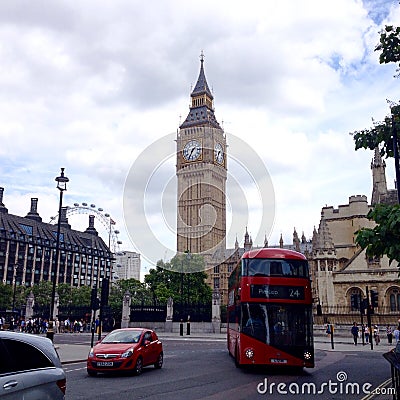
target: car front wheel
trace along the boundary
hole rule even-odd
[[[140,375],[142,372],[143,366],[143,362],[141,357],[138,357],[136,361],[135,367],[134,370],[134,374],[136,375]]]
[[[154,365],[155,368],[157,369],[161,369],[163,364],[163,353],[160,353],[155,364]]]

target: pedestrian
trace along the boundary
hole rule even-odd
[[[379,333],[379,329],[378,325],[375,325],[374,328],[374,337],[376,345],[379,345],[380,339]]]
[[[326,326],[326,333],[328,337],[332,332],[331,331],[331,324],[328,322]]]
[[[351,327],[351,332],[353,336],[354,343],[357,347],[357,343],[358,337],[359,329],[356,323],[357,322],[354,322],[352,328]]]
[[[396,345],[399,340],[400,336],[400,331],[398,326],[394,331],[393,333],[394,335]]]
[[[365,326],[365,339],[366,343],[369,343],[370,341],[370,334],[369,327],[367,326]],[[399,332],[400,334],[400,331]]]
[[[389,324],[388,326],[387,324],[386,331],[388,342],[388,344],[392,344],[392,342],[393,334],[392,329]]]

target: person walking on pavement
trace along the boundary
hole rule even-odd
[[[379,345],[380,342],[379,329],[378,325],[375,325],[374,328],[374,337],[376,345]]]
[[[386,332],[388,341],[388,344],[392,344],[392,342],[393,334],[392,329],[389,324],[388,324],[386,328]]]
[[[393,333],[394,335],[396,345],[399,340],[400,336],[400,331],[398,326],[394,331]]]
[[[366,343],[370,343],[370,334],[369,327],[367,326],[365,326],[365,341]]]
[[[351,329],[351,333],[353,336],[354,343],[357,347],[357,343],[358,337],[359,329],[356,323],[357,322],[354,322],[352,327]]]

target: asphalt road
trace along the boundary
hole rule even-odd
[[[228,354],[225,340],[191,340],[163,339],[165,358],[162,370],[156,370],[152,367],[145,368],[142,376],[102,375],[95,377],[87,376],[85,363],[77,363],[64,365],[67,376],[67,400],[84,399],[115,400],[135,399],[158,400],[197,400],[237,400],[298,398],[313,399],[377,399],[381,400],[392,399],[390,395],[369,396],[362,388],[372,390],[390,378],[390,369],[381,352],[361,351],[360,347],[343,351],[316,350],[316,368],[303,370],[299,375],[297,371],[260,368],[244,369],[236,369],[232,358]],[[297,391],[297,395],[291,394]]]

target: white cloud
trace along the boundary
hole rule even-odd
[[[45,221],[56,212],[58,202],[54,182],[60,167],[65,167],[71,183],[64,199],[67,204],[85,201],[103,208],[117,220],[125,248],[131,247],[123,222],[122,200],[125,179],[136,158],[151,143],[175,131],[188,112],[190,88],[198,79],[200,50],[205,52],[205,70],[208,82],[214,91],[216,115],[226,131],[246,141],[262,158],[273,180],[276,199],[276,219],[269,243],[278,241],[282,232],[285,242],[292,241],[293,227],[311,237],[313,226],[318,225],[321,206],[344,204],[352,194],[371,194],[370,153],[362,150],[355,152],[352,137],[347,133],[371,126],[371,118],[382,119],[390,111],[385,99],[398,100],[398,81],[392,78],[395,69],[393,65],[381,66],[374,48],[379,39],[378,33],[384,23],[400,24],[400,8],[391,1],[377,0],[340,0],[325,3],[319,0],[281,1],[277,2],[251,0],[244,3],[204,0],[194,13],[192,3],[184,0],[143,2],[118,0],[112,2],[98,1],[71,2],[42,0],[34,4],[22,0],[0,3],[0,162],[1,186],[5,187],[4,201],[12,214],[27,215],[30,197],[39,197],[39,211]],[[392,164],[388,162],[387,179],[391,188],[394,174]]]

